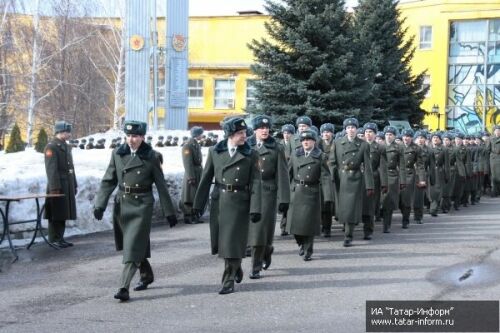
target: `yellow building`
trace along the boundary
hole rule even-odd
[[[500,122],[500,0],[469,1],[463,0],[403,0],[400,4],[401,15],[406,21],[410,34],[415,36],[416,51],[412,64],[415,73],[427,70],[426,84],[431,86],[429,92],[421,107],[429,113],[423,122],[431,129],[457,128],[472,134],[482,129],[483,121],[487,129]],[[246,45],[254,38],[267,37],[264,25],[269,16],[255,14],[251,15],[200,17],[191,17],[189,24],[189,125],[200,124],[210,128],[218,127],[219,121],[227,114],[244,112],[245,106],[253,101],[252,79],[250,67],[254,57]]]

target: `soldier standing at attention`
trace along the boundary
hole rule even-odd
[[[466,180],[467,176],[466,164],[468,163],[469,155],[466,148],[463,143],[465,136],[463,133],[456,133],[454,140],[455,142],[455,146],[452,151],[452,158],[449,160],[454,162],[455,171],[454,174],[454,179],[453,181],[454,185],[452,194],[453,204],[455,211],[460,210],[459,206],[460,206],[462,199]]]
[[[492,190],[491,189],[492,197],[496,197],[500,192],[500,125],[495,125],[493,134],[490,139],[490,140],[486,149],[487,153],[489,156],[489,161],[490,165]]]
[[[328,158],[330,155],[330,153],[334,146],[334,125],[330,123],[326,123],[321,125],[320,129],[321,135],[321,139],[318,146]],[[322,223],[322,231],[323,235],[327,238],[331,237],[332,218],[334,211],[334,202],[326,203],[322,196],[322,211],[321,215]],[[335,194],[333,183],[333,177],[332,179],[332,199],[336,201]]]
[[[249,234],[248,245],[251,246],[252,264],[252,270],[250,274],[250,279],[259,279],[261,269],[267,270],[271,264],[273,249],[273,242],[276,220],[276,216],[277,208],[280,213],[288,211],[290,199],[290,187],[287,162],[284,153],[284,148],[271,136],[269,132],[272,125],[270,116],[260,115],[253,119],[252,124],[254,131],[254,136],[250,137],[247,141],[252,148],[258,152],[259,156],[259,165],[261,170],[262,186],[261,194],[262,196],[262,217],[259,223],[251,223],[249,230]]]
[[[422,161],[421,150],[413,141],[414,132],[410,129],[404,129],[402,132],[403,149],[406,175],[406,187],[400,192],[402,219],[402,229],[408,229],[411,210],[414,200],[415,188],[417,178],[425,182],[425,173]],[[421,183],[418,185],[422,186],[425,184]]]
[[[374,186],[374,195],[370,198],[365,194],[363,198],[363,208],[362,217],[364,233],[364,240],[371,240],[374,229],[374,222],[377,211],[376,207],[380,207],[380,202],[381,192],[387,192],[387,164],[384,146],[376,142],[375,141],[377,130],[377,125],[374,123],[367,123],[363,126],[364,132],[364,137],[370,148],[370,160],[372,169]]]
[[[215,185],[211,194],[210,217],[211,254],[217,254],[225,260],[225,267],[222,279],[222,287],[218,294],[228,294],[234,292],[234,282],[241,282],[243,275],[241,264],[248,241],[249,221],[256,223],[261,219],[261,173],[259,167],[259,156],[246,141],[247,126],[243,118],[237,117],[232,117],[224,121],[223,127],[226,138],[209,149],[208,155],[200,183],[197,190],[193,206],[193,212],[199,215],[204,208],[208,199],[212,181],[215,177]]]
[[[425,145],[426,137],[425,132],[419,131],[415,134],[416,145],[421,149],[421,157],[424,174],[418,173],[417,172],[415,182],[416,184],[413,205],[415,223],[419,224],[423,224],[423,218],[424,198],[431,185],[433,185],[435,181],[434,174],[435,165],[434,160],[434,155],[430,148]]]
[[[344,247],[351,247],[355,225],[362,222],[363,203],[364,191],[369,198],[374,195],[374,181],[370,158],[370,146],[364,141],[357,136],[357,130],[359,126],[357,119],[353,118],[346,118],[343,123],[344,130],[346,131],[346,136],[336,141],[330,155],[332,170],[335,179],[338,190],[338,210],[337,215],[339,222],[344,225],[345,230]]]
[[[183,181],[181,199],[181,208],[184,214],[184,223],[189,224],[195,224],[200,222],[200,219],[192,211],[192,207],[197,188],[198,187],[203,169],[202,164],[202,156],[201,147],[199,143],[201,139],[204,129],[198,126],[195,126],[190,129],[191,134],[191,138],[182,148],[182,160],[185,171]]]
[[[403,148],[395,142],[397,130],[394,126],[387,126],[384,131],[385,133],[386,144],[387,176],[388,189],[382,199],[383,219],[384,224],[383,229],[383,233],[389,233],[392,222],[393,211],[398,207],[400,190],[404,189],[406,185],[406,174]]]
[[[442,135],[443,146],[447,151],[449,156],[450,166],[450,173],[449,180],[443,188],[443,196],[441,205],[441,209],[443,213],[448,213],[451,208],[451,198],[453,194],[452,192],[454,187],[455,174],[456,170],[456,157],[454,153],[452,141],[454,139],[451,132],[447,132]]]
[[[171,228],[177,224],[174,207],[167,189],[158,153],[151,148],[145,141],[147,123],[136,121],[124,121],[124,131],[126,135],[126,143],[113,150],[110,162],[101,183],[94,206],[94,216],[97,220],[101,220],[109,199],[115,188],[119,187],[115,200],[115,208],[116,215],[113,222],[116,250],[123,250],[123,262],[124,266],[121,278],[120,287],[114,298],[123,301],[129,300],[129,287],[132,279],[138,268],[142,271],[148,271],[149,279],[141,277],[141,281],[135,290],[144,290],[153,280],[153,272],[147,259],[150,255],[150,233],[154,199],[152,192],[152,184],[155,183],[159,195],[161,206]]]
[[[323,195],[325,203],[332,202],[331,178],[328,168],[326,155],[322,153],[320,149],[314,146],[318,138],[313,130],[304,130],[299,135],[301,142],[301,147],[295,150],[291,156],[289,168],[290,176],[292,180],[291,191],[291,204],[288,212],[287,231],[295,236],[296,241],[299,246],[299,256],[305,255],[303,261],[308,261],[312,260],[314,236],[320,235],[321,215],[321,195]]]
[[[75,196],[77,192],[77,183],[74,168],[71,147],[66,142],[71,136],[72,125],[63,121],[56,121],[54,129],[55,137],[48,143],[44,150],[45,162],[45,168],[47,176],[47,188],[46,193],[51,194],[64,194],[64,197],[47,198],[45,204],[44,218],[48,219],[48,240],[57,247],[64,248],[74,245],[64,239],[66,220],[76,220],[77,216]]]
[[[444,187],[449,180],[450,167],[449,162],[449,157],[447,149],[443,147],[440,133],[434,132],[431,137],[432,143],[432,151],[434,155],[435,165],[435,184],[431,188],[430,195],[431,199],[430,212],[432,216],[437,217],[438,215],[437,213],[438,209],[441,205],[442,195]]]

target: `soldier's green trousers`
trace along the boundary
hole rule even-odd
[[[328,205],[323,203],[323,205],[321,213],[321,218],[322,230],[325,235],[330,235],[331,231],[332,224],[333,210],[333,202]]]
[[[144,259],[140,264],[139,270],[140,274],[140,280],[143,282],[148,283],[152,283],[154,280],[154,276],[152,268],[148,260]]]
[[[224,287],[234,285],[235,278],[238,271],[239,270],[241,270],[241,265],[242,259],[240,258],[225,258],[225,269],[222,278],[222,283]]]
[[[362,215],[363,228],[364,232],[364,236],[370,236],[373,234],[374,230],[374,222],[375,216],[371,215]]]
[[[264,257],[266,253],[267,246],[252,246],[252,271],[255,272],[259,272],[262,270]]]
[[[295,238],[298,245],[303,247],[304,253],[306,255],[310,256],[313,254],[313,250],[314,236],[310,236],[294,235]]]
[[[128,290],[130,286],[131,281],[134,276],[140,265],[140,263],[138,262],[126,262],[123,269],[120,282],[120,288],[124,288]]]
[[[65,226],[66,221],[65,220],[59,221],[53,220],[49,220],[48,225],[48,238],[49,242],[56,242],[64,240]]]

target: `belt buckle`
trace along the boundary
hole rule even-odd
[[[226,186],[226,190],[230,192],[233,192],[233,185],[231,184],[227,184]]]
[[[130,194],[131,187],[129,186],[125,186],[125,192],[126,194]]]
[[[305,181],[304,180],[300,180],[299,183],[300,185],[305,186]]]

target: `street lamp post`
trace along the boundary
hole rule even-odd
[[[439,106],[436,104],[434,104],[432,108],[432,113],[436,115],[437,115],[438,121],[437,130],[440,130],[440,117],[441,115],[439,111]]]

